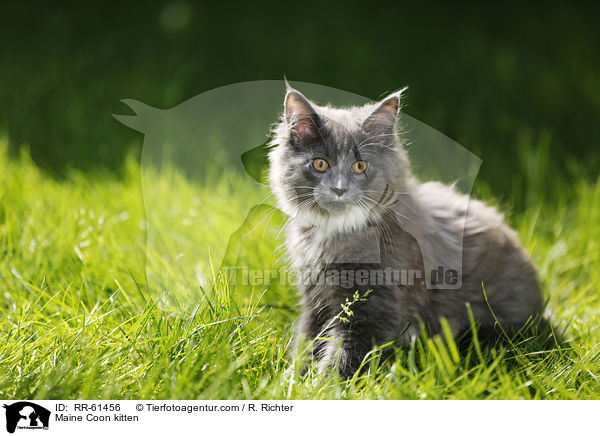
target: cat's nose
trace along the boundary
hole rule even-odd
[[[349,189],[345,188],[341,189],[339,188],[331,187],[331,190],[339,197],[340,197]]]

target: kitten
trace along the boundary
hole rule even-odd
[[[477,200],[469,200],[451,187],[438,183],[420,183],[411,174],[406,153],[397,134],[397,121],[402,91],[392,94],[377,103],[343,109],[316,105],[288,84],[282,119],[274,128],[270,161],[269,181],[279,207],[289,216],[286,239],[286,249],[298,278],[303,310],[298,326],[297,339],[329,338],[313,341],[313,353],[322,371],[338,364],[341,376],[351,377],[373,346],[393,342],[400,346],[406,345],[420,333],[423,324],[431,335],[441,331],[440,319],[445,317],[455,335],[469,328],[468,303],[477,322],[484,328],[494,328],[497,321],[505,331],[516,331],[542,310],[542,299],[534,267],[519,243],[515,232],[506,226],[501,215],[494,209]],[[426,278],[436,265],[455,265],[461,277],[449,277],[449,288],[458,281],[458,289],[431,289]],[[485,300],[482,283],[489,302]]]

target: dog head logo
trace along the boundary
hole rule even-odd
[[[282,81],[256,81],[230,85],[208,91],[169,109],[157,109],[135,100],[123,100],[135,115],[113,115],[123,124],[144,134],[140,172],[146,219],[144,224],[148,252],[154,254],[146,257],[146,273],[149,286],[158,289],[170,289],[174,291],[170,271],[181,271],[181,295],[207,284],[214,271],[213,266],[238,267],[241,251],[250,246],[252,235],[263,231],[261,227],[274,226],[275,244],[279,242],[285,219],[276,209],[275,200],[266,187],[266,175],[269,171],[267,156],[275,145],[266,136],[283,113],[287,85]],[[433,180],[455,185],[462,193],[469,194],[482,161],[455,142],[428,126],[401,112],[397,120],[413,172],[421,181]],[[457,271],[459,279],[451,286],[447,283],[438,284],[425,273],[428,288],[459,288],[462,268],[462,233],[442,250],[429,244],[428,226],[420,226],[419,218],[403,212],[406,230],[420,244],[426,271]],[[372,102],[364,97],[320,85],[304,83],[298,85],[314,103],[326,103],[336,107],[361,106]],[[340,259],[345,263],[378,263],[379,250],[375,246],[356,257]],[[169,195],[179,188],[186,191],[187,185],[178,184],[181,176],[198,181],[185,197],[188,201],[178,204],[173,201],[182,195]],[[297,210],[282,211],[292,218],[307,208],[299,196]],[[236,190],[234,205],[228,201],[227,190]],[[457,212],[456,222],[464,224],[466,216]],[[466,210],[469,198],[467,194],[460,200],[466,204],[459,210]],[[161,173],[169,176],[169,183],[164,183],[165,178],[156,177]],[[272,265],[257,265],[258,270]],[[261,262],[267,262],[266,255],[261,257]],[[397,201],[388,194],[390,202]]]
[[[48,429],[51,412],[43,407],[31,402],[21,401],[23,402],[17,402],[10,405],[3,405],[6,413],[6,428],[9,433],[14,433],[17,428],[30,429]]]

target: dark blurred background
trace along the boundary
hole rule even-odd
[[[239,4],[220,2],[150,1],[141,2],[6,4],[1,7],[0,41],[0,133],[8,136],[12,152],[27,145],[35,161],[58,178],[70,167],[88,171],[103,167],[119,173],[125,155],[139,152],[143,137],[113,120],[110,113],[129,113],[118,100],[129,97],[160,108],[170,108],[206,90],[240,81],[287,78],[339,88],[372,98],[409,84],[405,111],[460,143],[484,159],[480,177],[496,196],[536,184],[549,192],[579,174],[595,181],[600,167],[600,51],[599,10],[560,2],[528,5],[495,3],[481,7],[412,2],[407,4],[372,2],[309,5],[305,3]],[[525,197],[517,207],[527,206]]]

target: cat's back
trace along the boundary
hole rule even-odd
[[[459,192],[453,187],[437,182],[429,182],[417,186],[417,197],[423,210],[427,212],[434,221],[437,231],[442,234],[447,233],[462,235],[464,260],[467,264],[470,259],[476,259],[480,256],[485,254],[489,255],[501,249],[508,255],[512,251],[528,263],[527,257],[523,251],[516,232],[504,223],[504,216],[494,207]]]
[[[542,301],[536,270],[515,231],[505,224],[503,215],[494,207],[460,193],[454,187],[433,182],[420,185],[417,190],[421,204],[427,209],[434,222],[440,238],[444,233],[462,236],[462,252],[463,290],[465,298],[475,305],[474,310],[479,310],[482,314],[487,312],[487,305],[482,302],[481,284],[484,283],[491,302],[502,309],[501,313],[510,314],[508,324],[516,319],[523,320],[533,313],[541,311]]]
[[[429,182],[417,186],[416,195],[422,209],[433,219],[436,230],[442,234],[447,233],[462,236],[465,251],[477,255],[484,251],[508,245],[518,251],[522,248],[515,231],[506,225],[503,214],[494,207],[457,191],[452,185],[447,185],[437,182]]]

